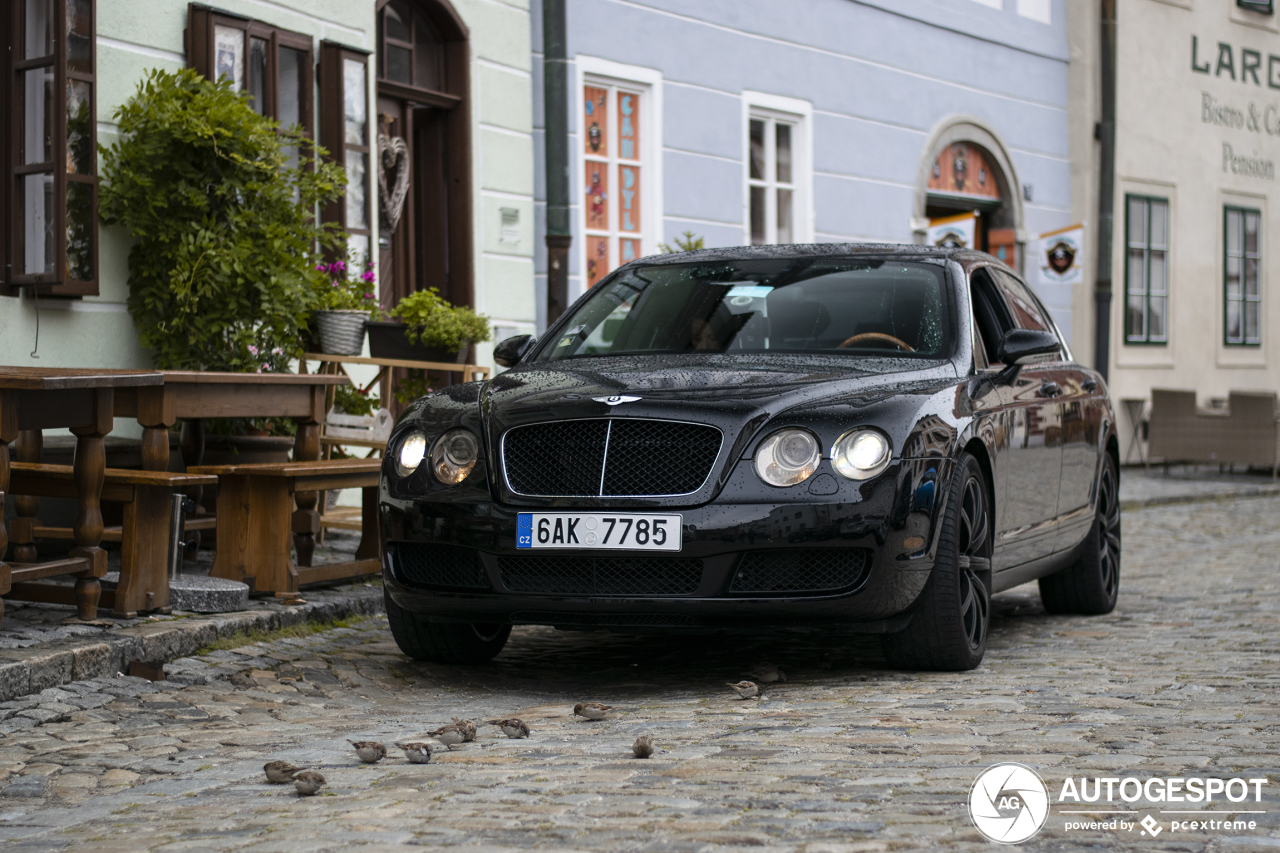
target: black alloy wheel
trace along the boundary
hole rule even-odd
[[[1115,461],[1109,454],[1105,454],[1097,489],[1097,503],[1095,521],[1083,544],[1080,558],[1068,568],[1039,581],[1041,599],[1047,612],[1054,614],[1100,615],[1111,612],[1116,605],[1120,580],[1122,543],[1120,502],[1118,492],[1118,474]]]
[[[956,460],[949,503],[944,513],[937,555],[933,571],[919,599],[910,624],[904,630],[882,636],[882,646],[889,663],[897,668],[942,671],[962,671],[978,667],[985,653],[990,621],[991,604],[990,581],[992,543],[989,492],[980,466],[973,456],[965,452]]]

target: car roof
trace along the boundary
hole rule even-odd
[[[992,262],[1004,266],[997,258],[986,253],[965,248],[945,247],[896,243],[818,243],[804,244],[761,245],[717,248],[645,256],[629,263],[625,266],[658,265],[708,261],[761,260],[795,258],[846,257],[853,255],[882,256],[890,255],[905,259],[954,260],[967,269],[978,262]]]

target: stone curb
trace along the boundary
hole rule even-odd
[[[1208,502],[1219,502],[1243,498],[1272,497],[1280,495],[1280,485],[1274,486],[1260,486],[1234,491],[1160,496],[1145,498],[1122,500],[1120,506],[1122,511],[1159,506]]]
[[[21,649],[0,649],[0,703],[75,681],[111,677],[124,670],[129,661],[167,662],[190,655],[219,639],[243,632],[273,630],[300,624],[382,613],[384,609],[383,593],[380,587],[354,592],[337,600],[320,601],[280,610],[252,610],[206,616],[193,616],[137,625],[89,637],[64,638],[44,645]]]

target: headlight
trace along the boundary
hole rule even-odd
[[[834,444],[831,450],[832,465],[839,474],[853,480],[865,480],[876,476],[884,471],[891,460],[892,453],[889,440],[876,430],[861,428],[844,433]]]
[[[407,477],[417,469],[425,456],[427,444],[425,435],[419,431],[413,431],[408,434],[401,443],[396,458],[396,465],[397,473],[402,477]]]
[[[437,439],[431,450],[431,469],[437,480],[446,485],[458,484],[470,474],[478,458],[478,441],[472,433],[465,429],[456,429],[448,432]]]
[[[821,455],[819,443],[810,432],[800,429],[784,429],[766,438],[757,451],[755,457],[755,471],[764,482],[777,487],[791,486],[803,482],[813,474],[820,460]]]

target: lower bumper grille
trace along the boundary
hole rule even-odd
[[[674,614],[594,614],[533,611],[512,613],[509,620],[514,624],[571,626],[626,627],[700,627],[702,623],[693,617]]]
[[[677,596],[694,594],[701,582],[703,568],[701,560],[657,557],[613,558],[583,556],[559,557],[520,557],[499,557],[498,565],[503,584],[514,592],[553,594]]]
[[[490,585],[477,550],[458,546],[429,543],[402,542],[388,544],[387,553],[394,577],[406,586],[415,587],[445,587],[475,589],[489,589]]]
[[[742,557],[730,587],[730,592],[740,594],[820,594],[850,589],[862,584],[868,576],[871,562],[869,550],[858,548],[792,549],[748,552]]]

